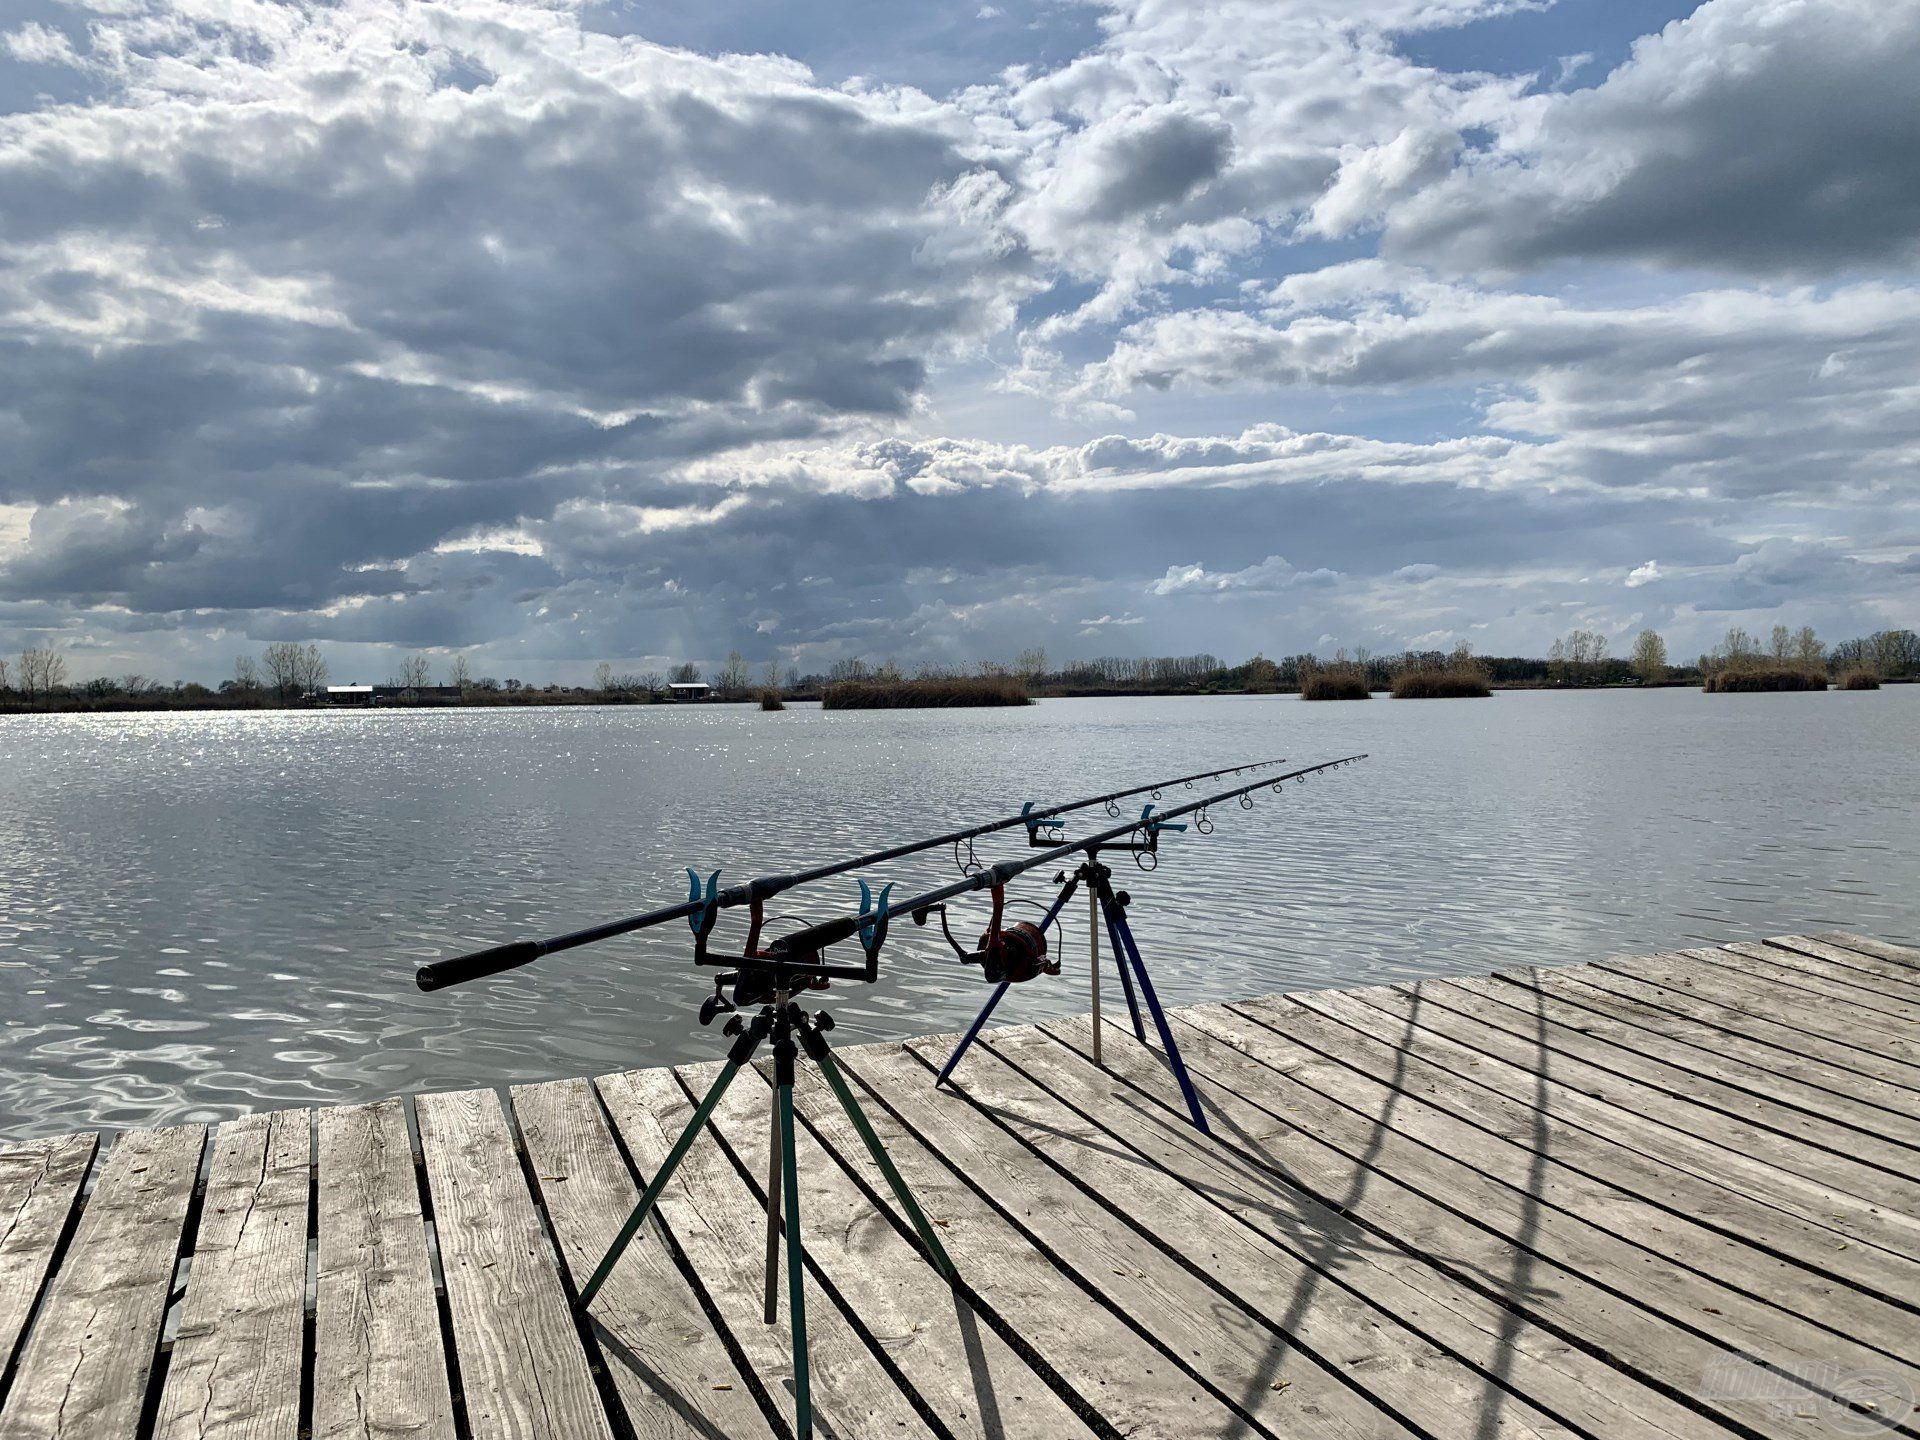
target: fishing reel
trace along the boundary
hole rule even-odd
[[[1061,968],[1059,960],[1049,955],[1045,931],[1041,926],[1025,921],[1003,924],[1005,903],[1003,887],[992,887],[993,910],[989,924],[972,950],[961,945],[951,930],[944,902],[913,910],[914,924],[924,926],[930,916],[938,916],[943,937],[963,964],[980,964],[989,984],[1021,983],[1047,975],[1058,975]]]

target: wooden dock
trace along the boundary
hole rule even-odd
[[[1110,1025],[1096,1069],[1085,1019],[989,1031],[944,1093],[930,1083],[952,1037],[840,1050],[886,1143],[960,1270],[958,1292],[939,1281],[819,1077],[802,1064],[800,1161],[818,1433],[836,1437],[1338,1437],[1342,1440],[1635,1440],[1920,1434],[1920,951],[1843,933],[1470,978],[1289,995],[1171,1012],[1215,1134],[1195,1131],[1157,1053]],[[772,1440],[792,1416],[787,1331],[760,1318],[767,1085],[743,1077],[583,1324],[570,1302],[714,1071],[712,1065],[472,1092],[126,1133],[22,1141],[0,1151],[0,1440],[233,1437],[255,1440],[575,1440],[632,1436]]]

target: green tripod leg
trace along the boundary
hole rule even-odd
[[[830,1048],[814,1023],[802,1023],[799,1030],[808,1056],[825,1076],[844,1110],[919,1235],[936,1270],[951,1283],[957,1278],[956,1270],[934,1233],[933,1229],[892,1162],[837,1065]]]
[[[577,1305],[581,1309],[588,1307],[655,1206],[658,1199],[737,1074],[772,1029],[772,1016],[764,1011],[751,1022],[732,1047],[726,1063],[580,1293]]]
[[[780,1133],[789,1308],[795,1391],[795,1427],[797,1440],[810,1440],[813,1434],[808,1344],[805,1319],[804,1260],[794,1138],[793,1088],[795,1047],[786,1033],[775,1034],[776,1096]]]

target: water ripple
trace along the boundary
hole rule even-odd
[[[1158,872],[1115,864],[1158,989],[1171,1003],[1590,958],[1796,929],[1856,928],[1911,941],[1920,930],[1913,754],[1920,686],[1861,695],[1509,694],[1481,703],[1306,705],[1284,698],[1048,702],[1025,711],[827,715],[807,706],[768,716],[748,708],[0,717],[0,1134],[215,1119],[249,1110],[713,1058],[717,1039],[693,1018],[710,981],[689,966],[687,932],[674,926],[570,954],[469,989],[421,995],[410,982],[419,961],[520,934],[545,933],[678,899],[684,863],[744,878],[1122,783],[1279,752],[1304,760],[1368,749],[1369,763],[1218,813],[1213,837],[1172,836]],[[881,985],[837,990],[833,1008],[849,1041],[961,1027],[983,997],[978,972],[959,968],[930,933],[899,926]],[[1031,1019],[1085,1010],[1085,910],[1066,913],[1066,978],[1014,992],[1003,1018]],[[850,879],[782,897],[781,914],[817,920],[849,908]],[[953,877],[942,853],[893,867],[903,892]],[[1020,853],[1005,841],[978,846],[982,862]],[[1042,899],[1052,888],[1037,874],[1018,893]],[[979,928],[971,906],[955,933]]]

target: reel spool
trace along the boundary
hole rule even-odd
[[[1046,936],[1039,926],[1027,921],[1018,921],[995,932],[982,933],[977,950],[989,983],[1021,983],[1046,975],[1060,974],[1060,961],[1049,957]]]

